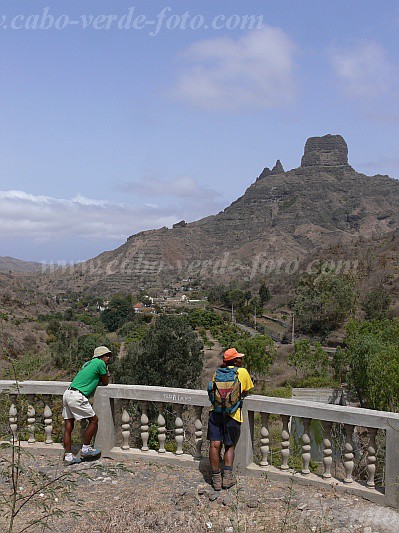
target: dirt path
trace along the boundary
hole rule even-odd
[[[52,493],[45,491],[35,499],[47,499],[50,506],[59,508],[62,515],[49,523],[50,531],[62,533],[67,532],[80,533],[85,530],[95,533],[112,533],[119,531],[126,533],[158,532],[173,531],[179,533],[207,531],[217,533],[252,532],[332,532],[391,533],[399,531],[399,514],[394,510],[377,506],[354,496],[317,489],[285,485],[263,478],[239,477],[237,487],[216,494],[210,487],[207,476],[198,471],[182,467],[143,462],[118,463],[105,459],[92,463],[63,468],[59,461],[43,457],[29,458],[31,467],[44,479],[49,479],[57,472],[68,472],[68,476],[73,482],[71,495],[66,497],[66,490]],[[15,531],[19,531],[32,519],[38,516],[38,510],[33,504],[26,507]],[[1,492],[6,493],[10,485],[6,478],[1,478],[0,483]],[[21,478],[21,485],[24,491],[28,483],[27,479]],[[31,531],[41,531],[41,527],[35,526]]]

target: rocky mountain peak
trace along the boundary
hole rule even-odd
[[[280,160],[278,159],[276,162],[276,163],[271,172],[271,174],[275,175],[278,174],[283,173],[285,172]]]
[[[105,252],[93,260],[92,264],[82,263],[82,275],[77,286],[76,270],[70,275],[56,272],[58,290],[63,291],[71,287],[76,290],[84,284],[96,294],[112,294],[123,291],[133,291],[132,287],[149,286],[162,287],[184,277],[213,280],[218,283],[236,278],[250,280],[265,273],[266,265],[286,261],[307,261],[310,254],[323,254],[326,247],[340,245],[349,247],[361,237],[366,239],[389,234],[399,226],[399,181],[385,176],[368,176],[356,172],[348,163],[348,148],[341,135],[322,136],[307,139],[301,167],[285,172],[279,160],[272,169],[265,167],[255,183],[249,186],[243,195],[219,213],[186,225],[185,221],[176,222],[173,229],[163,228],[145,231],[132,236],[116,250]]]
[[[333,135],[329,134],[321,137],[312,137],[308,139],[305,145],[304,154],[301,161],[301,167],[306,167],[325,166],[330,167],[348,165],[348,148],[345,141],[341,135]]]
[[[262,172],[257,179],[258,180],[262,179],[272,174],[272,172],[269,167],[265,167]]]

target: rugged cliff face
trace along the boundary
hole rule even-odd
[[[341,135],[327,135],[323,137],[314,137],[307,140],[300,167],[285,172],[279,159],[272,170],[265,168],[253,184],[246,190],[245,194],[220,213],[189,224],[176,224],[172,229],[164,228],[139,233],[128,238],[127,242],[116,250],[104,253],[92,260],[82,263],[80,271],[55,275],[60,289],[74,284],[75,288],[90,287],[97,291],[109,293],[119,290],[136,290],[139,285],[158,284],[188,276],[224,280],[234,277],[252,277],[254,261],[282,261],[300,260],[335,243],[349,246],[358,239],[384,235],[396,229],[399,221],[399,181],[380,175],[370,177],[355,171],[348,163],[348,148]]]

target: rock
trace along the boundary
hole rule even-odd
[[[216,492],[210,492],[208,495],[208,497],[210,501],[214,501],[218,498],[219,494]]]
[[[301,511],[305,510],[307,506],[306,502],[305,504],[298,505],[297,509]]]
[[[188,226],[187,225],[187,223],[183,220],[182,220],[177,223],[173,224],[173,228],[184,227]]]
[[[230,494],[226,494],[223,498],[222,502],[224,506],[228,506],[229,505],[233,502],[233,498]]]
[[[257,508],[258,506],[258,501],[254,499],[250,500],[246,502],[247,503],[247,507],[252,508]]]
[[[284,169],[279,159],[276,162],[276,163],[271,172],[271,174],[275,175],[277,174],[284,173]]]
[[[322,137],[312,137],[307,140],[305,147],[304,154],[301,161],[301,167],[318,166],[328,166],[326,167],[348,165],[348,148],[345,141],[341,135],[333,135],[329,134]]]
[[[257,179],[258,180],[260,180],[272,174],[272,171],[267,167],[265,167],[262,172]]]

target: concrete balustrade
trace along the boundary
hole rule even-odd
[[[235,468],[242,474],[259,475],[274,479],[324,487],[332,486],[335,490],[351,492],[381,504],[399,507],[399,414],[291,399],[274,398],[252,395],[244,401],[244,421],[236,453]],[[206,461],[202,448],[206,429],[203,425],[204,409],[210,407],[206,391],[132,385],[111,385],[98,388],[94,397],[94,408],[100,419],[95,444],[102,449],[103,456],[109,456],[116,459],[143,458],[158,461],[177,462],[182,465],[195,466]],[[61,396],[70,383],[62,382],[19,382],[17,391],[14,381],[0,381],[0,392],[6,392],[10,398],[8,415],[10,440],[17,439],[20,431],[24,431],[28,438],[20,445],[28,447],[30,451],[62,454],[62,447],[60,443],[53,442],[53,421],[54,413],[51,408],[50,396]],[[312,450],[312,439],[311,424],[312,420],[320,421],[323,429],[323,445],[319,475],[311,472]],[[352,479],[359,460],[355,436],[359,429],[368,432],[365,463],[366,480],[361,483]],[[377,432],[385,435],[385,487],[378,487],[375,479],[377,455]],[[293,417],[300,419],[303,426],[303,431],[297,444],[302,465],[295,471],[291,464],[292,448],[291,424]],[[192,406],[193,421],[192,442],[188,447],[183,406]],[[342,427],[343,450],[334,449],[335,444],[332,432],[335,423]],[[280,426],[278,441],[273,443],[271,433],[271,415],[277,415]],[[157,450],[149,449],[150,427],[155,425],[155,435],[159,445]],[[28,400],[22,403],[26,412],[18,412],[16,398],[19,393]],[[167,434],[172,435],[175,451],[171,452],[166,449]],[[43,413],[35,404],[35,396],[42,396],[44,408]],[[130,408],[134,404],[139,412],[138,419],[133,419]],[[341,468],[333,468],[333,461],[337,459],[341,452]],[[132,434],[135,426],[141,445],[137,444]],[[259,465],[254,460],[254,449],[259,449]],[[43,428],[43,436],[38,434],[39,422]],[[166,406],[171,406],[168,418],[165,410]],[[167,421],[173,419],[172,427],[167,427]],[[276,452],[279,456],[279,462],[275,461]]]

